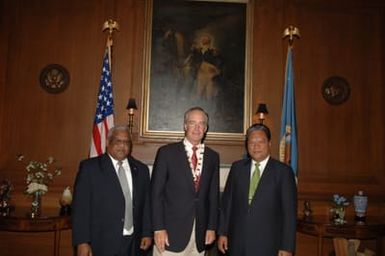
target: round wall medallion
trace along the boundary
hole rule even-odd
[[[338,105],[343,103],[349,98],[350,94],[350,87],[348,81],[342,77],[338,76],[331,76],[324,81],[322,88],[322,95],[325,100],[330,104],[334,105]]]
[[[62,92],[68,87],[70,79],[69,73],[66,68],[58,64],[50,64],[43,68],[43,69],[40,74],[40,84],[43,89],[50,93],[60,93]]]

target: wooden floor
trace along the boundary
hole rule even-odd
[[[0,231],[0,255],[5,256],[23,256],[28,255],[51,256],[53,255],[53,243],[54,237],[52,232],[29,233],[19,232],[12,232]],[[317,246],[317,241],[316,237],[306,235],[297,233],[297,241],[296,256],[316,256]],[[69,256],[74,255],[71,243],[71,230],[66,230],[62,232],[61,239],[60,256]],[[333,255],[333,241],[330,239],[325,239],[323,246],[324,256],[328,256]],[[205,256],[221,256],[221,254],[217,251],[214,245],[211,250],[207,252]],[[365,245],[369,248],[374,250],[375,246],[375,241],[364,241]],[[385,243],[383,239],[383,249]],[[384,252],[382,256],[385,256]]]

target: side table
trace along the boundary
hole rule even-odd
[[[348,219],[346,224],[340,225],[332,224],[326,216],[313,216],[308,219],[297,219],[297,231],[301,233],[309,235],[316,236],[318,240],[317,245],[318,256],[323,256],[323,238],[330,238],[341,237],[349,239],[356,239],[365,240],[376,239],[376,255],[382,255],[382,239],[385,235],[385,218],[373,217],[368,216],[366,222],[357,222]]]
[[[44,216],[37,218],[33,218],[17,216],[8,216],[4,217],[0,217],[0,231],[21,232],[54,232],[54,249],[53,256],[59,256],[60,249],[61,231],[64,230],[71,229],[71,220],[70,216]]]

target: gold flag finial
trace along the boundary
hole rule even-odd
[[[284,30],[282,38],[285,39],[283,38],[289,37],[289,45],[292,46],[294,39],[295,38],[300,39],[300,32],[298,28],[291,25],[289,27]]]
[[[104,31],[108,29],[109,35],[112,35],[114,31],[115,30],[119,31],[119,24],[115,21],[111,19],[110,19],[106,21],[105,21],[103,25],[103,29],[102,30]]]
[[[119,31],[119,24],[115,21],[111,19],[108,20],[104,22],[102,31],[104,32],[104,31],[108,30],[107,45],[108,46],[112,46],[112,37],[114,30]]]
[[[109,62],[110,68],[111,70],[111,49],[113,44],[113,40],[112,38],[114,30],[119,31],[119,24],[111,19],[108,20],[104,22],[102,31],[104,32],[104,31],[108,30],[108,33],[106,45],[108,52]]]

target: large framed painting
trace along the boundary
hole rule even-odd
[[[178,138],[183,136],[183,116],[185,111],[191,107],[198,106],[204,108],[209,115],[209,131],[205,140],[221,140],[232,141],[243,140],[245,132],[250,123],[251,68],[252,12],[251,1],[232,0],[218,1],[184,0],[186,1],[148,0],[146,7],[146,34],[144,51],[143,104],[143,114],[141,126],[141,136],[152,138]]]

